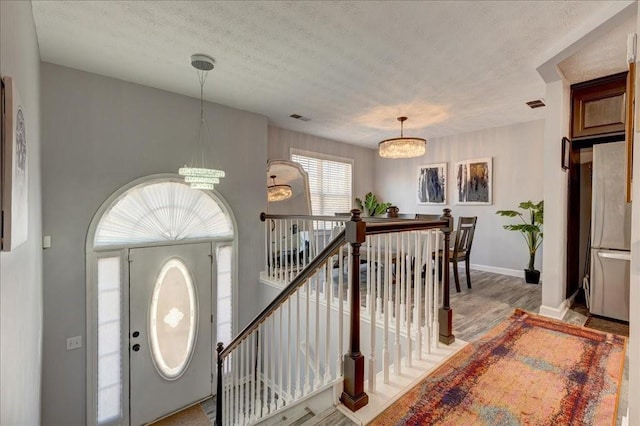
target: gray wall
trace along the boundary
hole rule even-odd
[[[374,169],[377,152],[374,150],[323,138],[280,128],[269,126],[268,135],[268,158],[289,160],[291,148],[348,158],[354,160],[353,175],[353,197],[363,198],[366,193],[374,190]]]
[[[42,415],[44,424],[85,425],[86,375],[85,350],[65,351],[65,338],[78,335],[85,336],[85,239],[92,216],[109,195],[132,180],[157,173],[173,173],[190,159],[198,128],[199,100],[51,64],[42,63],[43,157],[47,159],[42,166],[43,180],[44,234],[52,236],[52,247],[44,252],[44,350]],[[266,209],[265,171],[267,156],[267,121],[265,117],[206,102],[205,113],[212,141],[210,165],[225,170],[226,176],[215,189],[228,201],[236,218],[239,232],[239,326],[244,325],[257,313],[257,278],[262,267],[264,231],[258,214]]]
[[[0,75],[13,77],[22,101],[26,125],[28,185],[28,240],[10,252],[0,252],[0,425],[36,425],[40,423],[40,403],[42,356],[42,220],[40,154],[40,59],[30,1],[0,1]]]
[[[447,203],[454,216],[478,216],[471,258],[471,263],[483,269],[506,273],[517,273],[526,267],[528,260],[528,250],[520,234],[503,230],[502,225],[509,222],[508,218],[497,216],[495,212],[501,209],[515,209],[520,202],[528,200],[539,201],[543,199],[543,163],[544,121],[534,121],[511,126],[489,129],[458,135],[429,140],[425,157],[402,160],[393,160],[376,157],[375,171],[376,191],[400,208],[400,213],[423,213],[440,214],[444,206],[417,206],[417,174],[419,165],[448,162]],[[459,206],[454,204],[455,184],[454,164],[458,161],[485,157],[493,157],[493,206]],[[542,262],[542,252],[538,251],[535,263],[539,269]],[[558,167],[560,167],[560,141],[558,141]]]

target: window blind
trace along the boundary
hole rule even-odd
[[[316,157],[311,154],[307,155],[303,155],[299,153],[292,153],[292,161],[298,162],[308,174],[311,198],[312,210],[313,215],[321,215],[332,216],[337,212],[349,212],[352,207],[352,164],[348,159],[343,161],[323,158],[319,155]]]

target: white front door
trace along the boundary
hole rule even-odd
[[[130,249],[130,313],[129,329],[130,385],[130,425],[135,426],[147,423],[201,400],[212,394],[212,363],[213,358],[212,335],[212,276],[212,243],[194,244]]]

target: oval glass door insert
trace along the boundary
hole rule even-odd
[[[174,380],[180,377],[187,367],[195,346],[195,340],[197,328],[197,313],[196,296],[193,279],[185,263],[177,257],[169,260],[163,265],[159,274],[152,294],[149,319],[150,338],[152,359],[156,368],[161,376],[168,380]]]

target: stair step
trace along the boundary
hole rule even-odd
[[[291,412],[287,412],[287,416],[282,416],[281,420],[278,424],[285,426],[299,426],[305,423],[310,419],[314,417],[313,411],[307,407],[302,410],[292,410]]]
[[[300,426],[351,426],[355,424],[355,423],[343,414],[334,406],[329,408],[315,416],[311,418]]]

